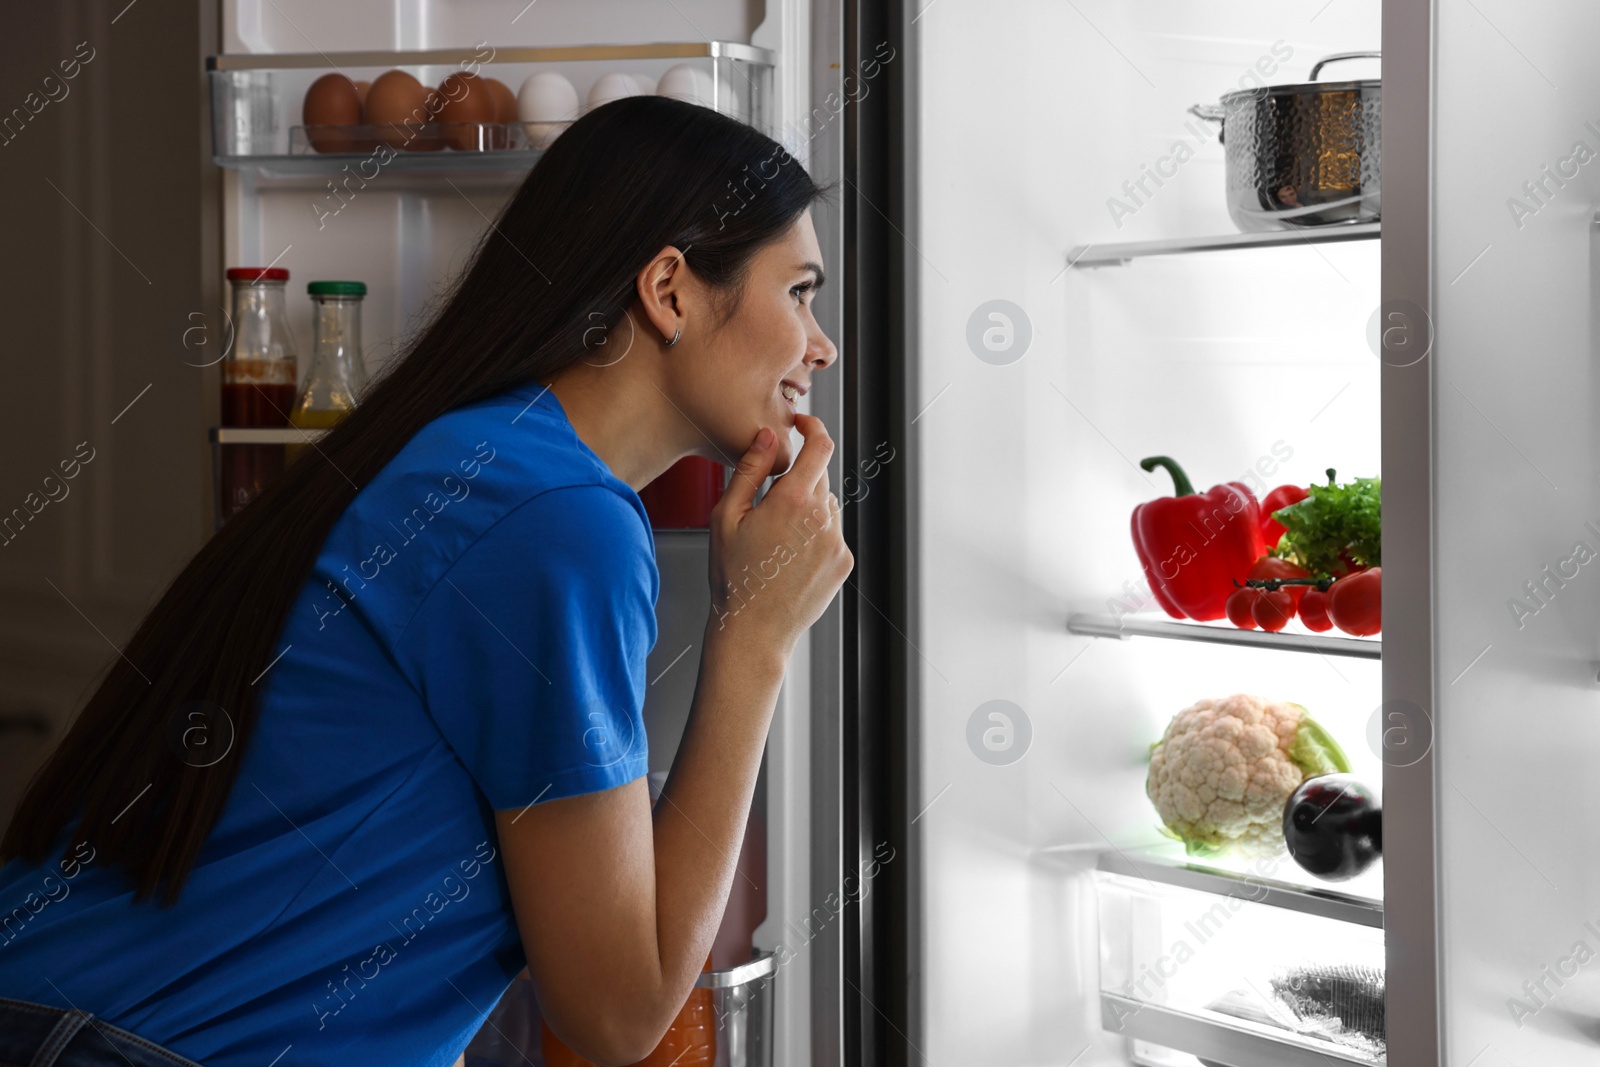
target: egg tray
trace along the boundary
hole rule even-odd
[[[709,81],[708,107],[766,130],[772,123],[774,53],[741,43],[701,41],[636,45],[532,47],[506,46],[402,51],[215,55],[206,59],[212,99],[212,160],[216,165],[273,179],[337,174],[347,169],[369,181],[378,172],[515,174],[529,170],[560,131],[583,110],[577,107],[554,111],[549,122],[495,113],[503,122],[419,122],[410,118],[446,118],[403,108],[393,127],[383,123],[358,124],[358,115],[344,112],[314,117],[349,124],[324,126],[305,122],[304,105],[307,93],[321,77],[336,71],[355,81],[374,80],[395,69],[409,74],[427,88],[472,65],[511,88],[544,71],[563,76],[585,101],[599,80],[616,73],[630,73],[656,82],[688,62]],[[451,114],[454,119],[489,118],[479,114]]]

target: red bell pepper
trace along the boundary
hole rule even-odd
[[[1134,544],[1155,599],[1172,617],[1208,621],[1224,617],[1227,598],[1244,579],[1263,550],[1259,506],[1249,487],[1237,482],[1218,485],[1203,494],[1197,494],[1182,468],[1168,456],[1147,457],[1139,465],[1148,472],[1160,465],[1174,477],[1175,495],[1141,504],[1133,510],[1131,525]]]
[[[1276,548],[1286,527],[1273,516],[1276,511],[1304,500],[1309,495],[1307,489],[1294,485],[1284,485],[1271,490],[1261,502],[1261,527],[1266,550],[1270,552]]]

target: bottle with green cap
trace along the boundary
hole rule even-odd
[[[358,403],[366,385],[366,375],[360,340],[360,308],[367,289],[360,281],[311,281],[306,288],[313,302],[313,348],[307,379],[290,416],[291,425],[305,429],[327,429],[335,425]],[[291,451],[299,451],[301,446],[291,446]]]

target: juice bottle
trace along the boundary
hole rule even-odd
[[[655,1049],[644,1059],[631,1067],[713,1067],[716,1059],[716,1022],[712,989],[696,987]],[[556,1037],[546,1024],[542,1023],[541,1052],[547,1067],[596,1067],[592,1062],[575,1053]],[[711,970],[711,959],[708,955],[704,970]]]
[[[313,302],[313,350],[306,382],[290,413],[289,425],[304,429],[330,429],[354,408],[366,386],[365,366],[361,348],[360,321],[361,303],[366,293],[366,285],[358,281],[314,281],[308,284],[307,291]],[[292,462],[306,445],[288,445],[288,460]]]
[[[222,363],[222,425],[230,427],[286,427],[295,392],[297,365],[294,343],[288,327],[284,289],[290,273],[284,268],[230,268],[226,275],[232,289],[233,346]],[[225,445],[221,447],[220,491],[218,505],[219,523],[247,505],[284,466],[282,445]]]
[[[650,1055],[631,1067],[711,1067],[715,1064],[717,1023],[712,989],[695,987],[667,1032]],[[547,1067],[596,1067],[591,1062],[572,1051],[541,1022],[541,1051]],[[657,803],[667,778],[667,772],[650,772],[648,784],[652,806]],[[716,947],[708,957],[702,971],[712,970]]]

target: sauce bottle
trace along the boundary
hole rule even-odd
[[[365,284],[358,281],[312,281],[306,288],[313,302],[313,347],[310,367],[305,384],[289,415],[289,424],[302,429],[328,429],[336,424],[355,407],[366,387],[366,374],[361,345],[360,317],[361,303],[367,291]],[[305,445],[290,445],[288,458],[291,462]]]
[[[233,345],[222,364],[222,425],[229,427],[285,427],[294,401],[297,372],[295,346],[288,325],[284,289],[290,273],[284,268],[236,267],[225,272],[231,288]],[[282,445],[224,445],[221,449],[220,519],[226,519],[250,502],[284,467],[284,453]]]

